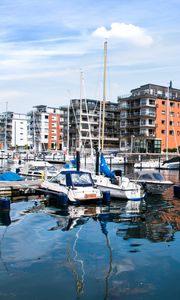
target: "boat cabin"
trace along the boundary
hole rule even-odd
[[[59,174],[52,178],[50,180],[51,183],[58,183],[61,185],[67,186],[70,187],[89,187],[94,186],[94,183],[90,173],[82,171],[70,170],[63,170],[65,171],[61,171]]]

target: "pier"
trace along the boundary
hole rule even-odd
[[[15,196],[31,194],[37,193],[37,191],[36,191],[39,187],[42,180],[38,179],[36,180],[18,181],[0,181],[0,196]]]

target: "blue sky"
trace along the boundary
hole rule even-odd
[[[175,88],[180,88],[180,54],[180,0],[110,0],[75,0],[0,0],[0,112],[5,111],[5,102],[8,102],[8,109],[16,112],[25,113],[31,110],[34,105],[44,104],[50,106],[68,105],[70,98],[80,98],[80,72],[83,72],[83,97],[98,99],[102,99],[103,71],[103,45],[106,38],[108,42],[107,63],[107,99],[116,102],[117,96],[129,94],[131,89],[147,83],[153,83],[166,86],[171,79]]]

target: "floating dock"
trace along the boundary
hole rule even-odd
[[[37,191],[35,190],[39,189],[42,180],[38,179],[36,180],[18,181],[0,181],[0,196],[11,196],[28,195],[37,193]]]

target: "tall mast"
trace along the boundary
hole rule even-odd
[[[36,136],[34,135],[36,135],[35,131],[36,133],[35,124],[35,112],[33,109],[33,151],[36,152]]]
[[[8,107],[8,102],[6,102],[6,106],[5,119],[5,128],[4,143],[4,149],[6,152],[7,148],[7,121]]]
[[[67,117],[67,155],[69,155],[69,109],[70,109],[68,104]]]
[[[80,108],[79,123],[79,143],[78,148],[79,146],[79,152],[81,149],[82,142],[81,133],[81,128],[82,124],[81,126],[82,120],[82,85],[83,77],[83,73],[81,70],[80,77]]]
[[[105,110],[106,94],[106,68],[107,52],[107,41],[105,41],[104,44],[104,72],[103,89],[103,110],[102,114],[103,112],[102,119],[102,143],[101,150],[103,153],[104,147],[104,139],[105,123]]]

